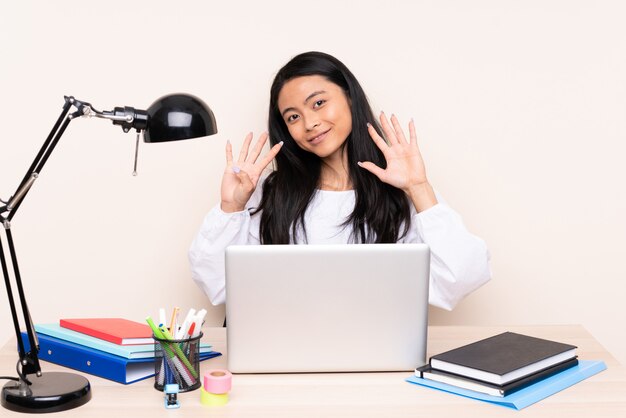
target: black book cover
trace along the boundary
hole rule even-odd
[[[547,359],[564,354],[577,348],[576,346],[510,332],[506,332],[501,334],[466,345],[431,357],[430,364],[433,368],[472,377],[477,377],[465,372],[474,370],[499,376],[504,378],[509,373],[528,367],[532,368],[534,364]],[[544,368],[565,360],[566,359],[556,360],[551,364],[547,364]],[[460,373],[457,366],[470,369]],[[538,370],[529,370],[528,375]],[[507,383],[506,378],[504,382],[493,382],[501,384]],[[570,358],[576,357],[573,353]]]

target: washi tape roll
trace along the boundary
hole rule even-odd
[[[204,376],[204,388],[206,392],[213,394],[223,394],[227,393],[231,390],[232,386],[232,375],[229,371],[225,370],[209,370]]]
[[[200,400],[202,405],[207,406],[222,406],[228,403],[229,397],[228,393],[219,394],[215,394],[207,392],[202,386],[201,389],[201,393]]]

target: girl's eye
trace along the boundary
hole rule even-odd
[[[321,99],[319,100],[314,103],[314,107],[320,107],[322,105],[327,101],[325,100]]]
[[[296,120],[297,120],[298,116],[297,114],[293,114],[291,115],[287,118],[287,122],[292,122]]]

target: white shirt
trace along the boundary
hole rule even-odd
[[[427,243],[431,251],[431,260],[429,286],[429,304],[450,310],[464,297],[491,279],[489,263],[489,253],[483,240],[469,233],[458,214],[437,197],[440,203],[418,214],[411,205],[411,224],[407,234],[398,243]],[[193,279],[208,296],[214,305],[225,303],[225,248],[230,245],[260,244],[259,231],[261,212],[251,216],[248,210],[231,213],[224,213],[218,204],[207,215],[189,250],[189,257]],[[352,225],[341,226],[355,206],[355,191],[329,191],[317,190],[305,214],[305,221],[308,244],[351,243]],[[247,206],[253,209],[261,200],[262,187],[257,187]],[[301,231],[296,233],[295,243],[305,243]]]

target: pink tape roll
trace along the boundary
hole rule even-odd
[[[231,390],[232,386],[232,375],[229,371],[225,370],[209,370],[204,376],[204,383],[203,387],[206,392],[213,394],[226,394]]]

